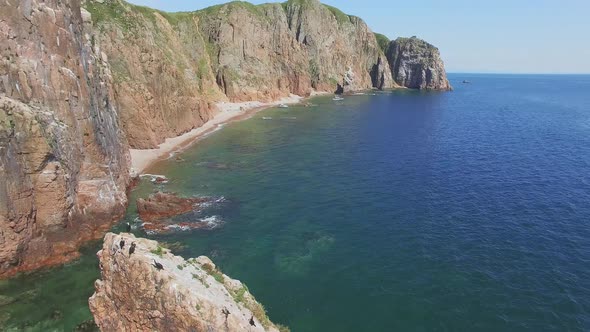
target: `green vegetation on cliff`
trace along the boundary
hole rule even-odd
[[[236,9],[241,8],[245,9],[256,16],[262,18],[266,17],[264,13],[260,7],[264,5],[257,6],[245,1],[233,1],[227,3],[208,7],[197,11],[194,13],[203,16],[203,15],[210,16],[219,16],[219,14],[223,14],[227,15]]]
[[[343,12],[339,9],[335,7],[328,5],[319,3],[319,1],[315,0],[289,0],[282,3],[283,8],[286,12],[288,8],[292,6],[297,6],[303,9],[311,8],[314,4],[319,4],[329,10],[335,18],[339,24],[350,23],[353,16],[347,14]]]
[[[437,48],[431,44],[415,36],[413,36],[408,38],[406,37],[398,37],[398,38],[394,40],[394,43],[403,47],[407,45],[411,44],[414,49],[423,51],[430,50],[438,50],[438,48]]]
[[[384,53],[386,52],[389,46],[390,42],[389,38],[386,36],[382,34],[378,33],[374,33],[375,37],[380,48]]]
[[[350,22],[350,20],[351,16],[346,14],[337,8],[335,7],[324,4],[324,8],[325,7],[330,10],[338,22],[338,23],[342,24],[343,23]]]

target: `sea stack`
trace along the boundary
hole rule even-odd
[[[394,81],[400,86],[413,89],[434,90],[453,90],[446,76],[445,68],[438,49],[425,41],[415,37],[409,38],[399,38],[390,42],[388,49],[386,53]]]
[[[264,307],[256,301],[244,284],[223,274],[210,259],[204,256],[186,260],[173,254],[155,241],[135,237],[130,234],[123,233],[119,235],[108,233],[105,237],[103,247],[98,253],[101,269],[101,279],[96,281],[95,286],[96,291],[88,301],[96,323],[102,331],[278,331],[288,331],[288,328],[280,327],[272,323],[266,315]],[[120,240],[135,244],[136,248],[135,254],[131,256],[120,254],[112,255],[110,249]],[[161,264],[162,269],[154,269],[154,260]]]

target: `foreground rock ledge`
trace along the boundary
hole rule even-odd
[[[96,291],[88,301],[97,325],[103,331],[288,331],[288,328],[279,327],[272,323],[266,315],[263,306],[256,301],[244,284],[221,273],[210,259],[204,256],[187,260],[171,254],[169,250],[163,248],[155,241],[139,238],[127,233],[118,234],[108,233],[105,237],[103,248],[97,253],[101,268],[101,280],[97,280],[95,284]],[[153,264],[154,260],[162,264],[164,270],[158,270]],[[136,244],[135,252],[130,256],[129,249],[132,242]],[[122,251],[119,244],[121,240],[126,241]],[[250,324],[251,317],[255,325]]]

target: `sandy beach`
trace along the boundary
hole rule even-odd
[[[131,159],[131,172],[132,176],[141,175],[154,162],[163,158],[168,158],[171,154],[189,146],[196,141],[219,128],[224,124],[232,121],[244,119],[261,110],[282,104],[293,104],[300,103],[304,98],[293,94],[288,97],[283,98],[275,101],[266,103],[258,101],[241,102],[239,103],[221,102],[216,104],[219,110],[217,114],[209,121],[202,126],[177,137],[168,138],[156,149],[130,149]]]

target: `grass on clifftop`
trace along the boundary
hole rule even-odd
[[[160,257],[162,257],[166,252],[164,248],[162,246],[158,245],[156,249],[152,250],[151,249],[151,253],[156,255]]]
[[[131,4],[122,0],[116,1],[105,1],[104,3],[100,3],[93,1],[87,1],[84,7],[92,14],[92,21],[95,26],[103,22],[114,22],[118,24],[126,30],[128,30],[134,26],[134,15],[140,14],[145,18],[149,20],[154,24],[157,24],[155,14],[157,13],[168,20],[171,25],[177,25],[178,23],[191,17],[192,12],[182,12],[170,13],[144,6]]]
[[[302,9],[306,9],[310,7],[315,3],[317,3],[329,10],[335,18],[339,24],[347,23],[351,22],[351,18],[354,17],[343,12],[339,9],[335,7],[328,5],[320,3],[316,0],[289,0],[280,4],[286,12],[290,6],[299,5]]]
[[[399,37],[395,39],[395,43],[401,46],[409,44],[411,44],[415,47],[419,49],[437,49],[436,47],[429,43],[415,36],[413,36],[409,38],[405,37]]]
[[[222,284],[224,284],[225,280],[223,273],[213,267],[212,265],[208,264],[203,264],[202,266],[203,270],[213,277],[216,281]]]
[[[208,7],[194,12],[199,15],[210,16],[215,15],[219,15],[223,10],[225,14],[229,14],[233,10],[239,8],[243,8],[250,12],[256,16],[262,18],[266,18],[266,16],[259,6],[257,6],[245,1],[233,1],[227,3]]]
[[[375,37],[380,48],[383,52],[385,54],[389,46],[390,41],[388,37],[382,34],[378,33],[374,33]]]
[[[323,6],[330,10],[338,22],[340,24],[350,22],[351,16],[346,14],[339,9],[335,7],[329,5],[323,4]]]

